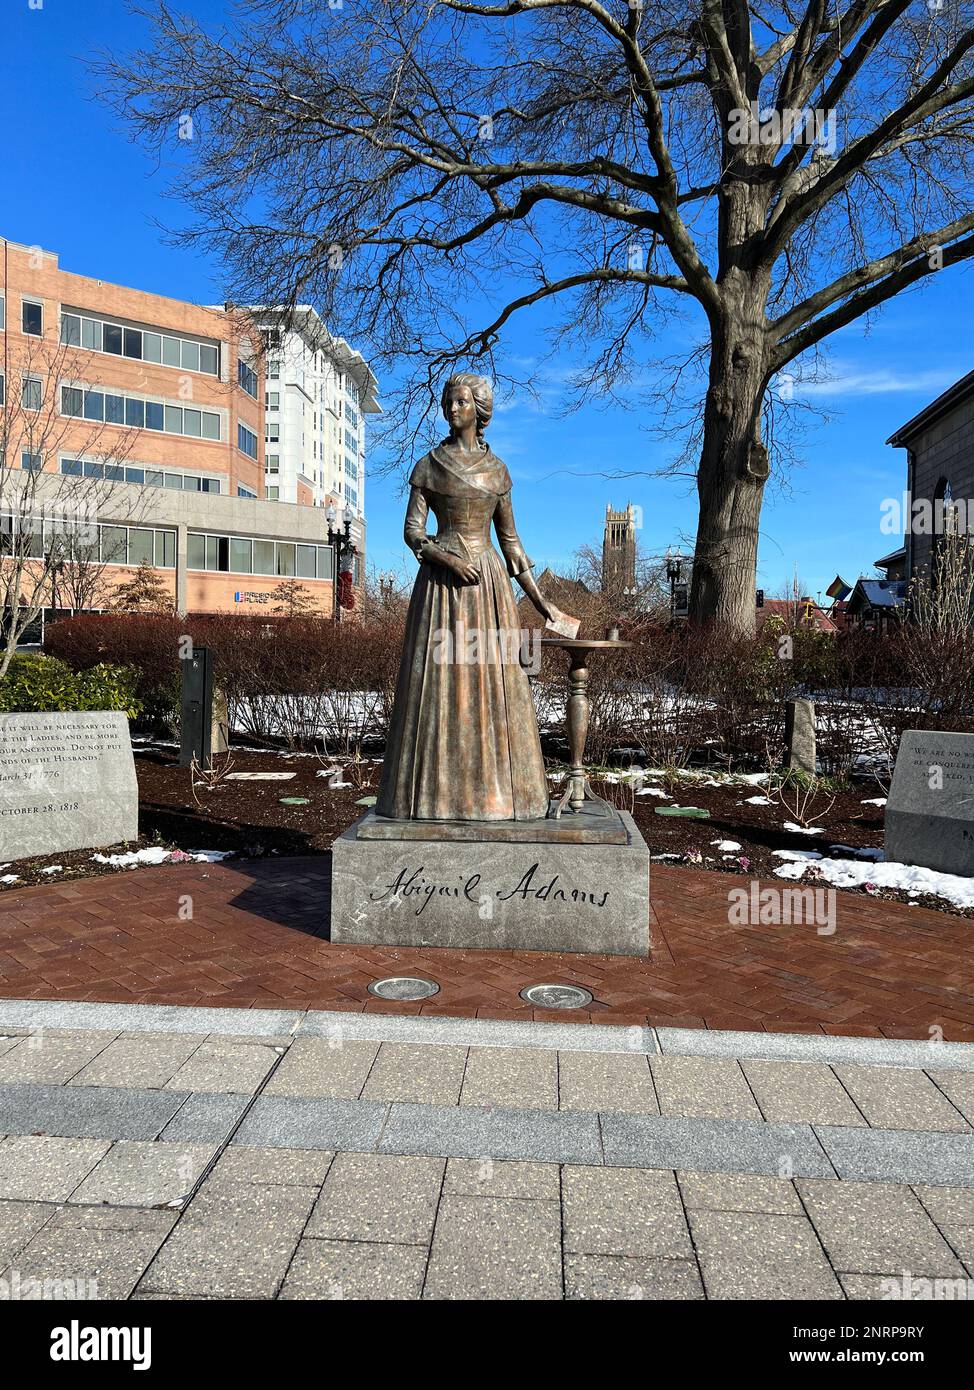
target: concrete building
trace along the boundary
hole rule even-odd
[[[250,311],[263,336],[266,348],[266,381],[265,486],[268,499],[313,506],[345,508],[364,529],[365,507],[365,416],[381,412],[376,395],[377,383],[365,360],[342,339],[332,335],[311,306],[299,306],[286,316],[255,307]]]
[[[158,574],[180,612],[255,612],[272,604],[283,580],[296,579],[307,590],[314,611],[332,612],[332,555],[323,507],[331,497],[354,507],[353,538],[361,556],[365,546],[363,497],[364,449],[359,409],[375,408],[375,382],[360,358],[341,342],[317,376],[330,381],[329,391],[311,407],[308,434],[313,459],[327,437],[329,469],[296,470],[296,495],[282,505],[279,484],[265,485],[265,434],[273,434],[266,417],[262,338],[247,311],[201,307],[64,271],[55,253],[0,240],[0,406],[3,412],[3,465],[0,471],[0,561],[4,527],[11,535],[12,518],[27,493],[43,508],[70,495],[98,514],[95,559],[101,566],[98,600],[84,606],[109,608],[113,590],[145,562]],[[340,469],[334,464],[339,441],[356,426],[355,449],[345,448]],[[320,409],[341,428],[322,431],[317,418]],[[295,401],[303,389],[296,369],[285,368],[285,380],[295,375]],[[29,489],[22,487],[26,474],[37,475]]]

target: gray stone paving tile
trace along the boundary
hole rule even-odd
[[[694,1210],[688,1216],[707,1294],[711,1299],[842,1299],[842,1290],[822,1250],[810,1221],[805,1216]]]
[[[155,1222],[119,1228],[97,1223],[64,1222],[55,1216],[17,1257],[16,1266],[21,1282],[34,1278],[49,1290],[53,1286],[59,1292],[47,1292],[46,1297],[76,1297],[84,1299],[124,1299],[128,1297],[171,1229],[175,1214],[152,1212],[140,1216],[163,1218]]]
[[[974,1137],[965,1134],[923,1133],[882,1129],[856,1130],[840,1127],[818,1126],[815,1131],[841,1179],[885,1180],[902,1183],[926,1183],[936,1185],[974,1186]]]
[[[655,1029],[657,1046],[664,1055],[769,1059],[819,1062],[831,1065],[839,1063],[925,1068],[929,1066],[974,1072],[974,1044],[966,1043],[830,1036],[826,1035],[667,1028]]]
[[[909,1187],[886,1182],[822,1181],[798,1181],[797,1188],[834,1269],[841,1272],[882,1273],[898,1265],[921,1275],[962,1270],[934,1224]]]
[[[155,1207],[185,1199],[216,1150],[216,1146],[130,1141],[118,1141],[72,1194],[72,1203]]]
[[[559,1107],[563,1110],[578,1110],[590,1112],[619,1112],[659,1115],[659,1108],[647,1057],[643,1054],[566,1052],[559,1054]]]
[[[431,1248],[424,1298],[439,1300],[560,1300],[563,1295],[558,1202],[447,1195],[441,1199]]]
[[[260,1147],[372,1151],[378,1141],[389,1107],[382,1103],[301,1097],[268,1096],[264,1093],[258,1097],[233,1138],[232,1143]]]
[[[917,1069],[844,1065],[836,1067],[836,1072],[871,1126],[884,1129],[959,1132],[971,1133],[971,1126],[929,1078]]]
[[[928,1069],[927,1074],[930,1078],[960,1112],[970,1124],[974,1124],[974,1073],[954,1070],[943,1070],[939,1069]]]
[[[655,1056],[649,1060],[663,1116],[724,1118],[760,1120],[762,1116],[737,1061],[723,1058],[667,1057]]]
[[[333,1157],[330,1151],[231,1146],[220,1157],[206,1181],[206,1190],[229,1187],[235,1189],[244,1183],[273,1186],[303,1186],[318,1189],[325,1179]]]
[[[867,1123],[830,1067],[814,1063],[760,1060],[744,1060],[741,1065],[763,1115],[768,1121],[817,1124],[822,1123],[861,1127]]]
[[[558,1109],[558,1077],[557,1054],[549,1051],[523,1049],[470,1047],[460,1100],[462,1106],[491,1106],[537,1110]]]
[[[599,1300],[624,1301],[703,1300],[704,1292],[697,1265],[694,1261],[576,1254],[566,1252],[564,1259],[565,1269],[565,1297],[570,1300]]]
[[[299,1039],[311,1036],[337,1036],[375,1041],[420,1042],[425,1044],[486,1047],[623,1052],[653,1052],[657,1050],[654,1030],[647,1028],[623,1028],[613,1025],[511,1021],[330,1011],[310,1011],[305,1015],[296,1031]],[[968,1065],[974,1068],[974,1056]]]
[[[446,1161],[438,1158],[376,1154],[340,1153],[331,1166],[305,1232],[306,1236],[345,1241],[371,1241],[387,1244],[428,1245],[431,1237]]]
[[[346,1040],[337,1045],[339,1039],[311,1038],[296,1038],[265,1088],[263,1095],[353,1100],[359,1097],[379,1049],[378,1042]]]
[[[253,1094],[280,1056],[274,1049],[260,1042],[232,1043],[225,1041],[203,1041],[166,1084],[166,1088],[197,1093],[204,1092]]]
[[[427,1247],[420,1246],[311,1239],[303,1239],[299,1245],[280,1293],[280,1300],[381,1300],[414,1301],[421,1297],[427,1262]]]
[[[362,1094],[364,1099],[378,1101],[393,1101],[442,1105],[456,1105],[459,1100],[467,1054],[467,1048],[419,1044],[382,1043]]]
[[[173,1227],[179,1215],[177,1211],[113,1206],[66,1205],[59,1208],[56,1218],[58,1228],[167,1234]]]
[[[743,1173],[715,1173],[680,1171],[677,1176],[685,1205],[689,1209],[751,1212],[802,1215],[803,1208],[793,1183],[788,1179]]]
[[[576,1113],[462,1106],[456,1108],[416,1106],[393,1104],[379,1146],[381,1152],[467,1158],[524,1159],[541,1163],[573,1162],[598,1164],[602,1162],[597,1117]]]
[[[22,1035],[10,1035],[0,1034],[0,1055],[4,1055],[13,1048],[19,1045],[22,1039]]]
[[[974,1224],[974,1188],[966,1187],[935,1186],[917,1183],[913,1188],[914,1193],[937,1224],[947,1223],[962,1224]]]
[[[287,1271],[315,1197],[314,1189],[298,1186],[273,1188],[243,1183],[236,1193],[223,1190],[208,1193],[204,1187],[190,1204],[175,1230],[144,1276],[139,1292],[162,1292],[234,1298],[273,1298]]]
[[[249,1103],[249,1097],[238,1093],[225,1095],[213,1093],[202,1093],[189,1096],[162,1132],[161,1139],[168,1142],[180,1142],[221,1143],[237,1123]]]
[[[606,1163],[619,1166],[697,1170],[707,1172],[751,1172],[778,1176],[784,1172],[809,1176],[833,1176],[832,1169],[812,1129],[808,1126],[758,1123],[727,1119],[622,1116],[617,1114],[601,1117],[601,1128]]]
[[[31,1083],[65,1084],[110,1044],[115,1035],[109,1032],[64,1036],[42,1031],[21,1039],[16,1047],[6,1051],[0,1057],[0,1085]]]
[[[141,1004],[111,1004],[57,1000],[53,1001],[2,999],[0,1003],[0,1027],[41,1027],[89,1031],[93,1029],[136,1032],[172,1032],[189,1034],[214,1033],[261,1035],[290,1035],[305,1016],[299,1011],[260,1009],[199,1007]]]
[[[26,1084],[0,1086],[0,1130],[9,1133],[31,1134],[41,1132],[64,1137],[152,1139],[162,1130],[185,1099],[185,1093],[168,1092],[131,1088],[114,1089],[95,1087]]]
[[[561,1194],[559,1165],[551,1163],[503,1161],[451,1158],[447,1162],[443,1192],[458,1195],[475,1195],[508,1198],[559,1200]]]
[[[109,1043],[102,1052],[73,1078],[70,1084],[101,1086],[127,1086],[143,1088],[162,1088],[201,1044],[199,1036],[184,1037],[170,1034],[138,1034],[133,1036],[123,1036]]]
[[[900,1269],[887,1274],[870,1274],[842,1273],[838,1276],[848,1299],[852,1300],[911,1301],[971,1301],[974,1297],[974,1281],[950,1275],[938,1277],[915,1276]]]
[[[632,1169],[565,1166],[562,1173],[563,1235],[564,1250],[576,1253],[627,1256],[644,1256],[660,1259],[693,1259],[693,1252],[674,1173]]]
[[[110,1148],[109,1141],[26,1135],[9,1137],[0,1144],[0,1198],[52,1202],[66,1200]]]
[[[19,1252],[40,1229],[47,1223],[58,1210],[56,1204],[37,1201],[14,1201],[0,1200],[0,1268],[14,1261]]]

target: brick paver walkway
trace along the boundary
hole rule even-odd
[[[956,917],[840,893],[836,933],[820,937],[812,926],[729,925],[726,894],[746,880],[721,874],[652,867],[652,957],[647,960],[601,956],[338,947],[328,942],[328,859],[308,858],[165,867],[7,892],[0,896],[0,997],[365,1010],[495,1018],[575,1019],[596,1022],[923,1038],[940,1028],[947,1040],[974,1040],[974,958],[969,948],[972,923]],[[593,992],[596,1002],[587,1013],[533,1010],[518,997],[523,986],[547,980],[580,982]],[[439,981],[441,993],[423,1004],[386,1004],[367,994],[369,981],[393,973],[419,973]]]

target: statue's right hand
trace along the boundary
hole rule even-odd
[[[479,566],[470,560],[453,557],[453,563],[449,566],[463,584],[472,585],[479,582],[480,574]]]

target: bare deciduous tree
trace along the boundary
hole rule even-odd
[[[499,372],[506,325],[525,308],[540,310],[557,349],[578,348],[577,393],[610,391],[647,367],[647,341],[667,315],[686,305],[700,324],[701,404],[694,427],[699,515],[692,583],[691,616],[744,631],[752,627],[759,520],[769,468],[768,423],[792,394],[785,371],[837,331],[913,285],[974,255],[974,215],[969,205],[974,124],[974,30],[970,0],[577,0],[381,0],[332,7],[317,0],[244,0],[240,26],[212,35],[160,4],[151,48],[103,63],[116,106],[151,144],[181,148],[179,187],[197,214],[187,238],[220,247],[238,300],[286,305],[309,299],[344,333],[368,344],[378,363],[413,359],[407,400],[426,399],[443,368],[465,358]]]
[[[104,560],[99,551],[98,515],[117,490],[110,479],[127,455],[131,440],[101,423],[62,413],[61,384],[77,381],[89,357],[43,338],[6,334],[4,406],[0,413],[0,679],[5,674],[20,639],[46,606],[89,606],[103,583]],[[66,455],[77,464],[77,473],[60,473],[60,460]]]

